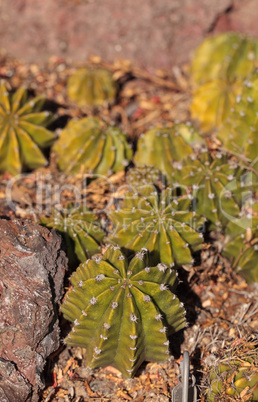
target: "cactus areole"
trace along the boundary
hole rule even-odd
[[[124,377],[132,377],[143,361],[161,362],[167,360],[170,354],[168,337],[170,333],[177,331],[185,326],[185,310],[182,304],[173,292],[177,276],[176,271],[161,263],[154,267],[148,266],[148,253],[146,249],[142,249],[129,261],[123,254],[118,246],[109,246],[103,256],[93,258],[80,265],[71,278],[73,287],[66,296],[62,307],[63,317],[75,323],[71,332],[64,341],[69,345],[82,347],[86,348],[86,366],[91,369],[111,365],[119,369]]]

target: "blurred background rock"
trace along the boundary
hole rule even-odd
[[[257,12],[257,0],[251,0],[92,0],[0,0],[0,55],[14,57],[29,62],[43,64],[52,56],[60,57],[73,62],[85,62],[91,55],[96,55],[108,62],[112,62],[118,58],[127,59],[137,66],[152,69],[170,69],[173,65],[177,65],[188,61],[192,51],[202,40],[207,35],[223,31],[235,30],[249,34],[253,36],[258,36]]]

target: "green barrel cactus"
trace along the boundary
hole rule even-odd
[[[137,150],[134,159],[136,166],[152,165],[159,169],[163,173],[168,176],[172,175],[174,171],[173,162],[180,161],[184,158],[193,153],[193,149],[191,145],[193,145],[199,136],[201,142],[202,141],[194,127],[188,124],[180,123],[176,123],[172,128],[168,127],[159,128],[159,126],[148,131],[139,138],[137,146]]]
[[[179,266],[185,264],[190,266],[193,262],[192,251],[196,251],[202,248],[203,236],[201,232],[206,218],[201,217],[191,210],[191,200],[186,196],[180,198],[173,196],[173,192],[169,187],[160,193],[154,186],[144,186],[139,193],[126,193],[120,209],[111,212],[109,216],[114,226],[114,230],[107,239],[111,242],[119,245],[127,250],[138,251],[143,247],[148,248],[155,263],[159,261],[166,264],[170,267]]]
[[[191,186],[193,196],[196,201],[196,212],[201,215],[205,216],[210,222],[212,227],[223,227],[233,218],[239,216],[240,210],[238,205],[239,199],[239,187],[236,178],[240,173],[234,163],[230,164],[227,159],[227,156],[220,152],[217,152],[214,158],[207,152],[202,152],[199,157],[194,156],[185,159],[178,173],[178,181],[184,190],[184,186]]]
[[[100,252],[100,244],[104,237],[104,232],[99,225],[94,213],[83,207],[77,207],[69,203],[64,209],[58,210],[57,209],[53,210],[51,217],[41,217],[39,223],[47,227],[56,229],[62,236],[65,242],[68,256],[70,263],[74,263],[76,259],[75,255],[78,260],[82,262],[96,253]]]
[[[258,59],[258,43],[257,39],[250,38],[237,33],[224,33],[213,37],[205,39],[197,49],[193,58],[191,66],[191,77],[193,88],[193,100],[191,108],[192,118],[199,120],[204,131],[208,131],[224,122],[230,114],[232,107],[234,107],[236,100],[241,95],[245,80],[255,69]]]
[[[245,216],[231,221],[226,228],[225,233],[224,249],[223,250],[222,255],[228,258],[231,262],[233,268],[245,278],[248,283],[258,282],[258,204],[253,204],[251,209]]]
[[[224,122],[217,130],[217,137],[222,141],[224,148],[228,149],[238,155],[244,156],[251,161],[256,159],[258,155],[258,74],[258,70],[249,75],[245,80],[243,84],[243,89],[240,96],[239,94],[235,100],[235,103],[233,108]]]
[[[126,175],[126,181],[129,186],[132,190],[133,191],[137,191],[138,188],[143,186],[150,185],[155,184],[153,185],[158,185],[159,181],[161,184],[165,184],[165,179],[159,170],[153,166],[151,166],[145,165],[147,166],[136,167],[129,169]]]
[[[13,175],[20,173],[25,170],[30,169],[34,169],[47,165],[47,160],[41,150],[51,145],[55,137],[53,133],[45,128],[52,122],[53,116],[50,112],[44,111],[40,111],[45,101],[44,96],[40,96],[28,101],[28,91],[23,87],[19,88],[14,94],[8,92],[5,82],[1,80],[0,85],[0,173],[8,172]]]
[[[57,162],[60,169],[66,173],[92,173],[104,175],[108,175],[124,169],[128,164],[132,156],[132,151],[131,147],[127,141],[126,135],[122,131],[116,127],[111,125],[107,125],[98,118],[88,117],[78,120],[71,120],[68,124],[62,131],[59,138],[54,145],[53,150],[57,156]]]
[[[150,267],[146,249],[139,251],[130,261],[125,257],[117,246],[110,246],[102,257],[96,257],[81,264],[71,278],[73,288],[67,293],[61,308],[65,318],[74,323],[72,330],[65,340],[68,345],[86,348],[86,363],[89,369],[93,369],[110,365],[120,370],[124,377],[132,377],[143,361],[161,362],[167,360],[170,356],[168,335],[183,328],[185,324],[185,309],[173,292],[176,280],[176,272],[169,270],[165,264]]]
[[[68,85],[67,89],[69,98],[80,106],[90,106],[88,107],[101,106],[113,102],[115,98],[117,91],[117,85],[112,76],[111,72],[105,69],[96,67],[90,67],[88,68],[82,68],[77,70],[74,74],[69,77],[68,81]]]

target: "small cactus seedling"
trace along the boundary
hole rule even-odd
[[[228,356],[217,362],[210,372],[208,380],[209,384],[209,387],[206,392],[206,398],[207,402],[226,401],[236,400],[239,401],[258,401],[258,376],[257,343],[258,342],[250,341],[245,346],[234,352],[232,356]]]
[[[246,216],[231,221],[228,225],[225,231],[225,246],[222,254],[230,260],[234,269],[244,277],[248,283],[258,282],[258,203],[251,206],[253,211],[249,211]]]
[[[170,128],[154,128],[148,131],[139,138],[136,153],[134,159],[136,166],[152,165],[159,169],[163,173],[168,176],[170,176],[174,170],[173,163],[175,161],[180,161],[187,156],[193,153],[193,148],[188,144],[194,142],[198,131],[188,124],[179,123]]]
[[[254,70],[258,59],[258,41],[236,33],[224,33],[211,38],[207,38],[203,42],[197,49],[191,65],[191,76],[193,87],[193,100],[191,108],[192,118],[200,120],[202,129],[205,131],[212,129],[225,121],[231,113],[231,109],[242,92],[245,80]]]
[[[117,90],[117,86],[115,81],[113,80],[111,72],[105,69],[101,68],[96,68],[90,67],[88,68],[82,68],[77,70],[74,74],[69,77],[68,82],[68,95],[71,100],[76,102],[80,106],[87,106],[91,107],[98,106],[102,106],[111,102],[113,102],[116,95]]]
[[[241,94],[236,98],[234,106],[225,122],[219,128],[217,132],[218,138],[223,142],[223,146],[238,155],[245,156],[250,160],[257,158],[258,152],[258,75],[258,71],[256,71],[248,77],[247,77],[243,84],[243,89]]]
[[[163,362],[169,358],[169,346],[168,335],[185,327],[185,311],[183,305],[173,293],[176,279],[176,272],[167,268],[166,264],[159,264],[155,266],[148,266],[147,249],[139,251],[129,262],[117,246],[110,246],[102,257],[96,257],[81,264],[71,278],[73,287],[66,296],[61,309],[66,319],[75,322],[72,331],[64,340],[68,345],[86,348],[86,363],[89,369],[93,369],[110,365],[120,370],[124,377],[132,377],[143,361]]]
[[[65,242],[70,263],[75,262],[75,254],[81,263],[94,254],[100,252],[100,243],[104,237],[104,232],[100,227],[96,219],[96,216],[90,211],[82,207],[76,207],[69,203],[65,208],[59,211],[57,209],[53,211],[52,218],[43,217],[39,220],[41,224],[47,227],[56,229],[62,236]]]
[[[211,384],[209,389],[206,395],[207,402],[213,402],[221,400],[234,400],[228,397],[241,397],[241,393],[246,389],[246,394],[249,398],[244,401],[258,401],[258,366],[253,365],[247,362],[237,361],[237,360],[232,363],[227,365],[223,364],[219,365],[216,369],[213,369],[210,376],[211,380]],[[230,378],[230,385],[226,380]],[[235,400],[243,400],[241,399],[234,399]]]
[[[191,251],[196,251],[202,248],[203,235],[197,231],[202,229],[205,219],[199,216],[194,212],[191,212],[191,202],[189,198],[185,197],[173,197],[172,189],[168,188],[159,194],[157,190],[154,186],[146,186],[141,189],[139,193],[126,193],[122,204],[122,208],[116,211],[111,211],[110,216],[111,220],[115,228],[113,234],[112,232],[108,240],[117,244],[126,249],[134,251],[139,251],[142,247],[146,247],[152,254],[153,261],[160,261],[171,267],[186,264],[192,264],[192,258]]]
[[[196,209],[197,213],[206,217],[217,228],[226,225],[230,219],[238,216],[240,211],[237,202],[239,197],[234,194],[234,190],[239,190],[236,181],[236,168],[234,164],[228,163],[226,155],[221,153],[217,153],[214,160],[208,152],[202,152],[198,159],[195,155],[186,159],[180,167],[178,177],[181,186],[191,186],[193,197],[197,200]]]
[[[133,191],[137,191],[138,188],[144,186],[153,184],[157,186],[160,181],[163,185],[164,184],[165,178],[164,178],[159,170],[153,166],[145,166],[137,167],[129,169],[129,170],[126,175],[126,181],[132,190]]]
[[[78,120],[71,120],[66,127],[61,133],[59,138],[52,149],[56,153],[59,169],[68,173],[92,173],[105,175],[109,175],[115,172],[122,170],[126,167],[132,156],[132,151],[130,146],[127,141],[125,134],[115,126],[107,125],[97,118],[88,117]]]
[[[0,173],[6,172],[15,175],[26,169],[35,169],[46,165],[47,161],[41,150],[51,145],[55,137],[53,133],[45,128],[52,121],[53,117],[51,113],[46,111],[40,111],[45,100],[44,96],[39,96],[28,102],[28,94],[26,89],[22,87],[17,90],[14,94],[8,92],[4,81],[0,81]]]

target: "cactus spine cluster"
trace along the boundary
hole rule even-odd
[[[148,185],[153,185],[151,184],[158,185],[160,181],[162,185],[165,184],[165,179],[159,170],[153,166],[150,166],[146,165],[144,166],[131,168],[127,173],[126,177],[126,181],[132,191],[136,191],[140,187],[141,187]]]
[[[52,113],[45,111],[40,111],[45,101],[44,96],[40,96],[28,101],[28,94],[26,89],[22,87],[17,90],[14,94],[8,92],[5,82],[1,80],[0,85],[0,173],[8,172],[13,175],[15,175],[26,169],[34,169],[47,165],[47,160],[41,150],[51,145],[55,137],[53,133],[45,128],[53,119]]]
[[[179,198],[173,195],[173,191],[169,188],[159,192],[155,186],[144,186],[139,193],[126,193],[120,209],[110,213],[110,218],[115,227],[114,231],[110,236],[108,240],[132,251],[139,251],[142,247],[146,247],[152,254],[155,262],[159,261],[166,264],[171,267],[186,264],[191,265],[193,261],[191,252],[201,249],[203,240],[203,236],[200,232],[206,219],[191,211],[191,200],[187,197],[183,197]]]
[[[124,133],[116,127],[111,125],[107,125],[97,118],[88,117],[78,120],[71,120],[66,127],[61,133],[59,138],[52,149],[57,154],[57,161],[59,168],[67,173],[93,173],[103,175],[109,175],[113,173],[124,169],[128,164],[132,156],[132,151]]]
[[[73,330],[64,340],[68,345],[86,347],[86,363],[89,368],[105,367],[110,364],[120,370],[125,377],[132,377],[140,365],[144,360],[158,362],[167,360],[170,354],[168,336],[172,332],[179,330],[185,326],[185,309],[173,292],[176,279],[176,272],[170,269],[164,264],[149,266],[146,249],[140,250],[129,262],[117,246],[110,246],[102,257],[96,257],[81,264],[71,278],[73,287],[66,296],[62,306],[62,311],[66,319],[74,322]]]
[[[96,253],[100,252],[100,244],[104,237],[104,232],[100,227],[96,219],[96,216],[90,211],[83,207],[79,207],[68,203],[64,209],[58,210],[57,209],[53,210],[51,218],[41,217],[40,222],[43,225],[49,228],[54,228],[61,234],[64,239],[70,263],[75,262],[75,254],[81,263]]]
[[[82,68],[77,70],[74,74],[69,77],[68,82],[68,96],[80,106],[102,106],[111,102],[113,102],[117,91],[117,87],[116,83],[113,79],[111,72],[105,69],[101,68],[96,68],[90,67],[88,68]]]

